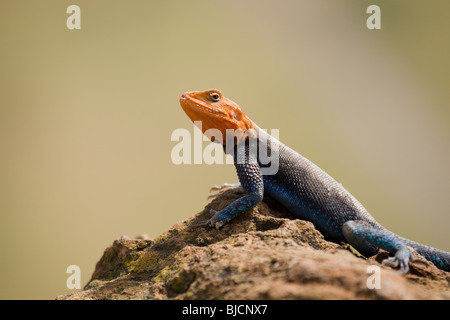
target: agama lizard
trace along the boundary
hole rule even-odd
[[[359,202],[339,183],[313,163],[262,130],[252,121],[247,116],[237,104],[223,96],[219,90],[186,92],[179,98],[182,108],[194,123],[201,121],[203,131],[210,139],[223,145],[226,153],[232,154],[240,183],[246,194],[233,202],[219,212],[213,211],[213,216],[208,220],[201,222],[191,227],[214,227],[218,229],[235,217],[250,210],[262,201],[265,192],[285,206],[295,217],[312,222],[325,238],[338,243],[343,242],[348,243],[365,256],[371,256],[377,253],[380,248],[390,252],[394,256],[384,260],[383,264],[398,268],[398,273],[407,273],[409,269],[409,262],[414,260],[410,247],[442,270],[450,271],[450,253],[411,241],[396,235],[380,225]],[[275,173],[262,174],[268,164],[262,161],[259,148],[267,148],[268,152],[277,155],[278,169]],[[256,148],[251,147],[251,141],[256,141]],[[215,133],[208,129],[216,129]],[[230,135],[231,129],[235,135]]]

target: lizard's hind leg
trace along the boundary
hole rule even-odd
[[[392,267],[399,267],[398,272],[402,274],[409,272],[409,261],[413,261],[413,257],[405,242],[399,237],[393,233],[381,227],[372,225],[365,221],[361,220],[351,220],[343,224],[343,232],[345,237],[350,244],[355,247],[358,251],[362,248],[362,253],[368,249],[373,252],[372,255],[376,253],[378,247],[394,254],[394,257],[386,259],[381,263],[384,265],[388,265]]]
[[[343,232],[346,239],[351,246],[364,256],[369,257],[374,255],[378,253],[379,248],[373,244],[364,237],[363,238],[355,228],[354,224],[348,222],[355,222],[353,221],[347,221],[343,226]]]

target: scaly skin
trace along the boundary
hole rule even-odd
[[[450,253],[429,247],[403,238],[382,227],[356,199],[340,184],[313,163],[263,131],[250,120],[237,104],[226,98],[217,90],[206,91],[184,93],[180,99],[181,106],[192,121],[202,121],[202,131],[211,139],[224,145],[224,151],[233,155],[235,165],[239,180],[246,194],[218,212],[213,211],[213,216],[208,220],[202,222],[192,227],[214,227],[219,228],[235,217],[250,210],[263,200],[264,192],[276,199],[298,218],[313,222],[318,230],[322,232],[326,238],[335,242],[347,242],[364,255],[369,256],[376,254],[379,248],[386,250],[394,255],[382,263],[399,268],[398,273],[406,273],[409,269],[409,263],[413,257],[407,246],[412,248],[439,268],[450,272]],[[259,148],[265,148],[278,156],[278,170],[273,174],[263,174],[262,170],[268,165],[251,146],[253,140]],[[226,133],[227,128],[237,131],[234,137]],[[212,135],[208,129],[217,129],[220,134]]]

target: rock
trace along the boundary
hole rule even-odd
[[[82,291],[70,295],[60,296],[56,299],[271,299],[450,299],[450,273],[439,270],[432,263],[412,263],[409,275],[400,275],[390,268],[382,266],[379,262],[387,256],[387,252],[381,252],[377,256],[366,259],[356,255],[347,245],[328,242],[314,227],[312,223],[295,219],[279,204],[268,197],[252,211],[237,218],[219,230],[202,228],[188,229],[188,225],[211,217],[210,209],[220,210],[244,194],[241,189],[232,189],[219,194],[203,211],[184,221],[178,223],[156,239],[150,240],[145,237],[133,239],[123,236],[106,249],[89,282]],[[380,289],[368,289],[367,282],[372,273],[367,273],[369,265],[380,269]]]

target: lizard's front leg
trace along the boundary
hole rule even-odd
[[[247,151],[246,156],[235,157],[235,166],[240,183],[246,194],[246,195],[236,200],[220,211],[211,210],[213,216],[208,220],[190,226],[191,228],[200,227],[214,227],[218,229],[235,217],[246,212],[255,207],[258,203],[262,201],[264,192],[264,187],[263,180],[260,168],[255,156],[249,155]]]

